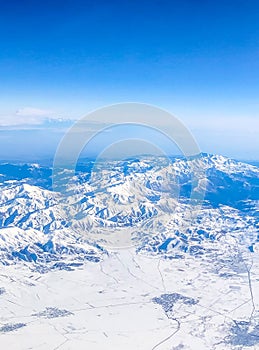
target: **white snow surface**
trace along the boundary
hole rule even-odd
[[[259,349],[259,294],[258,187],[259,171],[257,167],[231,160],[221,156],[205,156],[194,160],[177,160],[172,165],[162,160],[151,167],[148,160],[128,161],[126,173],[121,164],[111,164],[109,169],[97,168],[90,180],[68,182],[66,192],[62,194],[22,181],[4,179],[0,185],[0,258],[1,262],[0,283],[0,349],[21,350],[35,349],[52,350],[109,349],[128,350],[224,350]],[[211,196],[200,205],[183,196],[179,198],[179,182],[188,187],[192,183],[191,173],[201,168],[194,185],[197,194],[207,190]],[[234,191],[251,194],[251,198],[239,199],[231,204],[231,186],[236,186]],[[122,246],[125,232],[131,244]],[[221,196],[222,202],[212,202]]]

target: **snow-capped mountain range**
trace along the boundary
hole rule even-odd
[[[259,261],[258,257],[259,245],[259,168],[220,156],[202,154],[189,160],[178,158],[173,159],[145,157],[109,162],[87,160],[78,165],[75,173],[68,169],[59,169],[55,172],[62,181],[61,191],[57,191],[58,187],[54,176],[52,181],[53,169],[35,164],[0,164],[0,261],[2,265],[0,283],[1,314],[0,321],[0,342],[3,347],[14,350],[40,349],[85,349],[87,343],[92,349],[191,350],[241,350],[259,349]]]
[[[72,176],[60,169],[68,178],[67,186],[62,194],[52,190],[52,169],[35,164],[16,165],[7,163],[0,165],[0,247],[1,263],[8,264],[25,261],[40,269],[59,268],[70,269],[81,264],[86,260],[97,262],[112,249],[127,246],[128,242],[124,242],[125,234],[129,235],[130,242],[139,253],[163,256],[167,258],[181,257],[184,253],[197,256],[208,253],[220,240],[234,239],[243,244],[253,253],[257,248],[259,229],[259,169],[254,166],[232,160],[222,156],[202,154],[189,160],[178,158],[169,160],[165,158],[142,157],[120,161],[98,162],[89,161],[78,165],[76,175]]]

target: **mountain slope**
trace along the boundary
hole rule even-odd
[[[0,245],[3,262],[21,260],[35,262],[60,261],[74,255],[81,261],[85,258],[98,261],[106,249],[115,248],[123,243],[124,235],[130,234],[130,245],[134,244],[138,252],[160,255],[166,257],[181,256],[187,253],[200,256],[223,238],[229,237],[230,241],[233,237],[241,244],[245,244],[250,251],[257,249],[259,222],[258,213],[259,171],[257,167],[218,156],[203,154],[188,160],[178,159],[169,160],[165,158],[139,158],[120,161],[100,162],[96,164],[83,164],[78,167],[76,177],[68,177],[67,189],[62,193],[57,193],[42,185],[49,181],[50,170],[36,165],[17,166],[18,179],[14,179],[15,165],[3,165],[0,169],[4,170],[0,187],[0,222],[1,236]],[[205,200],[196,202],[190,198],[192,192],[198,198]]]

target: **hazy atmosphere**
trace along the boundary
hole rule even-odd
[[[167,110],[181,120],[191,130],[203,152],[220,154],[241,159],[258,159],[259,140],[257,136],[259,131],[259,5],[258,1],[163,1],[59,1],[12,1],[1,1],[0,20],[0,157],[4,159],[17,159],[51,157],[65,130],[77,119],[97,108],[120,102],[138,102],[149,103]]]

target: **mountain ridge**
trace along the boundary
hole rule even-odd
[[[232,160],[222,156],[202,154],[190,159],[176,159],[172,162],[167,159],[146,158],[132,159],[107,163],[97,163],[90,167],[81,165],[72,182],[68,183],[65,193],[56,193],[51,190],[51,169],[37,165],[18,165],[18,179],[14,179],[15,165],[10,166],[12,173],[9,178],[6,171],[0,179],[0,237],[1,261],[6,264],[16,262],[21,260],[34,263],[47,261],[62,262],[71,260],[71,256],[81,262],[86,259],[99,261],[107,250],[115,248],[109,234],[114,231],[118,237],[124,232],[131,232],[131,242],[139,253],[163,256],[169,258],[175,255],[182,256],[186,253],[198,255],[206,253],[204,245],[212,243],[223,235],[234,236],[252,251],[257,249],[259,218],[259,169],[255,166]],[[201,201],[197,203],[191,199],[192,190],[201,196]],[[194,172],[197,179],[192,181]]]

